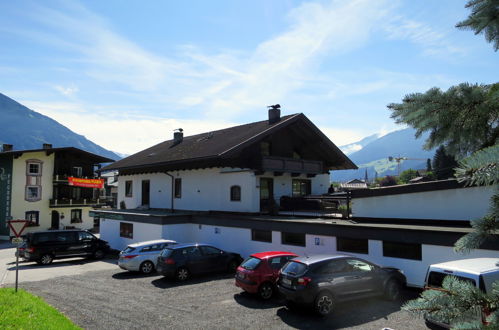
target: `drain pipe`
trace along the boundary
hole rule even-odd
[[[172,175],[165,171],[164,173],[170,177],[171,179],[171,213],[174,213],[174,179],[173,175]]]

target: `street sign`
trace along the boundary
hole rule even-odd
[[[23,238],[19,237],[16,237],[12,239],[12,243],[19,244],[23,242],[24,241]]]
[[[10,228],[14,233],[14,235],[19,238],[26,227],[29,221],[27,220],[11,220],[7,222]]]

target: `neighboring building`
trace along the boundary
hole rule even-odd
[[[348,190],[365,189],[368,187],[366,181],[361,180],[357,179],[353,179],[345,183],[340,183],[340,190],[344,191]]]
[[[0,154],[0,237],[6,238],[11,235],[7,225],[7,219],[25,219],[31,221],[29,226],[23,233],[40,230],[69,228],[71,227],[89,229],[93,228],[93,220],[88,214],[92,207],[102,205],[99,199],[101,180],[96,177],[95,172],[102,163],[112,162],[112,160],[72,147],[54,148],[49,144],[44,144],[42,149],[30,150],[13,150],[12,145],[3,144],[3,150]]]
[[[281,197],[286,196],[296,197],[307,195],[319,195],[327,193],[329,186],[329,171],[335,169],[356,169],[355,165],[303,114],[297,114],[280,117],[280,109],[271,109],[267,120],[186,137],[181,130],[174,133],[174,138],[118,161],[102,169],[107,170],[119,171],[118,186],[118,205],[122,208],[131,209],[140,208],[156,208],[180,210],[244,212],[249,213],[272,212],[280,202]]]

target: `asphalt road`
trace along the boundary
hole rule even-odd
[[[124,272],[117,267],[112,269],[87,272],[77,275],[56,277],[48,280],[21,283],[21,287],[43,298],[65,314],[77,324],[86,329],[158,329],[162,328],[191,329],[287,329],[291,328],[308,329],[338,329],[342,328],[357,329],[426,329],[423,320],[415,318],[400,310],[400,303],[389,302],[382,299],[371,299],[341,304],[331,316],[322,319],[306,309],[297,312],[288,310],[280,299],[274,299],[269,302],[264,302],[251,295],[243,293],[234,284],[233,276],[225,274],[193,278],[186,283],[179,283],[168,280],[158,275],[145,276],[134,273]],[[406,291],[405,298],[415,297],[418,292]]]

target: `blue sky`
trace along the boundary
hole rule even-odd
[[[386,104],[399,101],[408,93],[425,91],[434,86],[444,89],[461,82],[480,83],[496,83],[499,72],[498,55],[483,37],[455,28],[455,24],[469,15],[463,0],[396,1],[391,0],[313,1],[237,1],[233,0],[199,1],[21,1],[0,1],[0,91],[34,110],[53,118],[74,131],[113,151],[130,154],[172,137],[173,129],[182,127],[187,135],[265,119],[267,105],[281,103],[283,115],[302,111],[338,145],[354,142],[370,134],[388,132],[402,127],[394,125]]]

